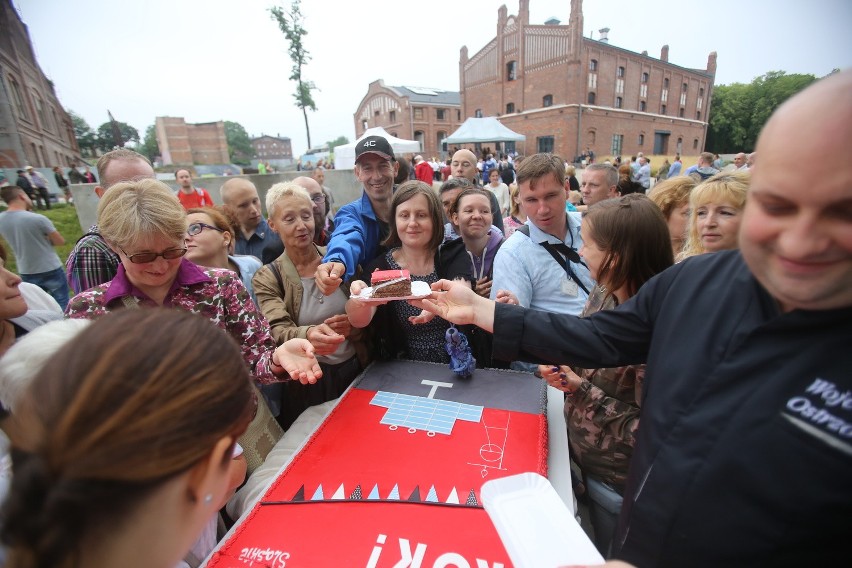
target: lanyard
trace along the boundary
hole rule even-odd
[[[580,256],[574,249],[569,247],[562,242],[556,244],[544,241],[539,243],[563,268],[570,279],[574,280],[581,289],[588,295],[589,290],[574,272],[571,267],[572,262],[585,266]]]

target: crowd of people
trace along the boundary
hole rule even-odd
[[[852,468],[851,359],[843,347],[852,333],[852,170],[842,166],[828,176],[816,176],[817,158],[852,142],[851,73],[840,73],[811,87],[779,108],[764,128],[757,145],[762,162],[743,154],[736,172],[721,171],[711,153],[683,172],[677,158],[656,183],[645,155],[619,168],[588,155],[579,173],[553,154],[478,157],[461,148],[443,165],[417,157],[413,179],[395,184],[401,165],[387,139],[374,135],[358,142],[354,170],[363,194],[329,218],[332,200],[323,180],[305,176],[267,189],[264,218],[257,188],[245,177],[231,177],[220,189],[221,206],[179,169],[177,194],[155,178],[150,162],[131,150],[114,150],[98,160],[98,217],[60,269],[75,295],[63,302],[33,278],[19,258],[20,278],[0,264],[0,396],[5,445],[0,446],[0,494],[6,492],[0,536],[10,566],[135,566],[134,555],[144,547],[148,567],[197,566],[221,536],[217,513],[304,409],[339,397],[372,360],[400,358],[451,364],[447,333],[464,334],[478,367],[507,367],[535,374],[565,394],[564,411],[578,497],[588,505],[594,542],[614,566],[794,565],[841,559],[852,499],[844,484]],[[363,293],[374,270],[406,270],[432,294],[407,301],[368,299]],[[9,214],[33,208],[26,190],[4,188]],[[802,160],[799,169],[786,168],[792,145]],[[53,242],[42,222],[40,238]]]

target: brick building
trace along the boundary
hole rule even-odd
[[[287,160],[292,161],[293,157],[291,143],[291,139],[287,137],[261,135],[260,137],[252,138],[251,142],[254,152],[254,157],[264,161]]]
[[[438,89],[414,87],[396,87],[388,86],[381,79],[370,83],[367,94],[362,100],[354,116],[356,137],[360,137],[368,128],[381,126],[390,134],[397,137],[421,142],[423,157],[446,157],[446,153],[441,151],[441,144],[444,138],[456,130],[463,121],[458,92],[445,91]]]
[[[716,66],[716,52],[709,53],[706,69],[688,69],[669,62],[669,46],[663,45],[659,59],[609,44],[606,28],[600,31],[599,40],[583,37],[582,0],[571,0],[569,22],[566,27],[554,19],[543,25],[530,25],[529,20],[529,0],[520,0],[518,15],[508,15],[505,5],[498,9],[497,36],[470,58],[466,46],[461,48],[459,65],[462,115],[467,116],[498,116],[504,125],[527,136],[524,152],[552,151],[569,159],[590,148],[599,156],[632,155],[638,153],[695,155],[703,151]]]
[[[73,129],[73,123],[56,96],[53,84],[41,70],[35,57],[27,26],[21,21],[11,1],[7,0],[0,5],[0,88],[0,167],[20,167],[26,165],[37,167],[67,166],[81,157]]]
[[[224,164],[230,163],[228,148],[223,121],[193,124],[189,124],[181,117],[157,117],[155,123],[156,136],[163,165]]]

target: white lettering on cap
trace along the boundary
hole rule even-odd
[[[371,140],[364,143],[363,147],[375,146],[376,145],[376,141],[375,140]]]

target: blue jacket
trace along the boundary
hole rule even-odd
[[[339,209],[334,219],[335,228],[327,247],[327,251],[323,261],[328,262],[334,261],[343,263],[345,267],[344,281],[351,280],[354,276],[358,266],[364,266],[378,256],[381,236],[381,228],[380,223],[375,214],[368,196],[363,191],[361,199],[345,205]]]

